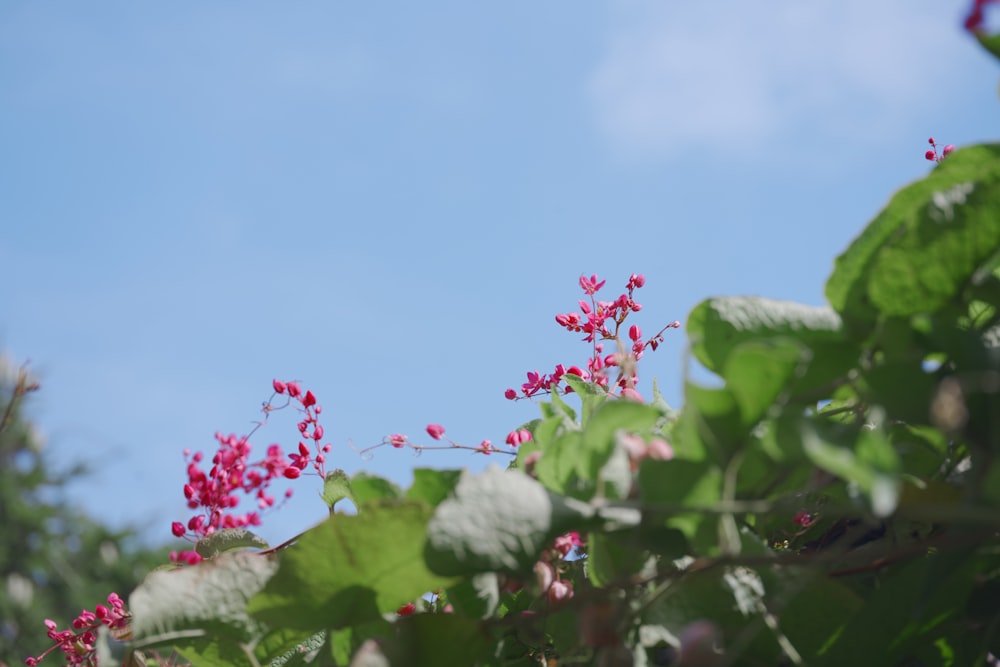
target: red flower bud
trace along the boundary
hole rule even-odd
[[[302,401],[303,406],[308,408],[316,404],[316,399],[313,393],[310,389],[306,393]]]
[[[286,384],[276,379],[274,379],[272,383],[273,388],[276,393],[280,394],[284,394],[286,390]]]

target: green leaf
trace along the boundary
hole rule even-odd
[[[812,355],[808,348],[791,338],[771,338],[764,340],[747,342],[733,348],[726,360],[722,374],[727,382],[727,387],[736,400],[744,425],[750,428],[765,417],[776,400],[790,389],[791,384],[804,370]]]
[[[943,552],[926,556],[897,568],[879,579],[878,586],[848,623],[836,641],[821,655],[822,659],[813,663],[821,667],[869,663],[873,655],[881,656],[883,664],[896,664],[922,643],[939,635],[944,625],[961,615],[978,569],[973,564],[974,557],[965,552]]]
[[[205,632],[221,642],[245,643],[262,634],[264,626],[246,613],[247,601],[264,587],[278,568],[276,556],[245,552],[228,552],[194,566],[171,570],[161,570],[151,573],[129,598],[129,607],[134,615],[133,628],[137,646],[168,644],[181,632]]]
[[[580,397],[581,403],[581,423],[586,425],[592,415],[600,405],[609,399],[609,394],[607,390],[596,383],[586,381],[573,374],[564,374],[563,381]]]
[[[429,573],[423,561],[425,533],[431,510],[422,502],[378,503],[370,502],[359,515],[336,514],[306,533],[291,547],[281,552],[281,567],[262,592],[250,601],[249,610],[254,617],[284,627],[306,630],[343,627],[372,620],[427,592],[447,585],[451,581]]]
[[[667,519],[667,526],[680,530],[689,540],[696,536],[704,515],[697,512],[689,513],[682,511],[687,508],[710,508],[720,501],[722,490],[722,471],[716,466],[706,461],[699,462],[682,460],[658,461],[646,459],[640,463],[638,479],[639,496],[648,515]]]
[[[622,581],[627,577],[638,573],[649,558],[649,554],[638,547],[637,532],[628,531],[620,533],[608,534],[597,532],[590,534],[587,539],[587,551],[586,568],[591,584],[596,587],[602,588],[613,582]]]
[[[872,513],[878,517],[886,517],[896,509],[901,491],[901,485],[898,474],[899,462],[890,442],[879,430],[862,430],[857,436],[855,449],[851,448],[843,439],[829,440],[808,422],[804,422],[802,429],[802,444],[804,452],[815,465],[853,484],[870,499]]]
[[[499,606],[500,597],[498,575],[492,572],[486,572],[463,579],[446,590],[447,599],[458,613],[471,618],[487,618],[496,613]]]
[[[622,431],[641,434],[650,430],[663,415],[654,407],[627,400],[616,399],[604,402],[595,412],[583,431],[565,433],[554,440],[545,449],[535,468],[539,481],[552,490],[583,500],[589,500],[599,493],[605,492],[600,477],[601,471],[611,459],[617,446],[616,433]]]
[[[703,301],[691,311],[686,326],[695,358],[709,370],[721,375],[731,352],[742,343],[777,337],[793,338],[808,346],[816,344],[833,344],[843,342],[840,317],[830,308],[809,306],[797,303],[754,297],[718,297]]]
[[[491,571],[506,571],[521,572],[529,570],[543,549],[549,547],[554,537],[584,526],[595,515],[589,506],[550,493],[539,482],[516,470],[505,472],[492,468],[478,475],[465,474],[456,486],[454,496],[442,502],[437,508],[427,528],[426,563],[431,570],[443,576],[472,574]]]
[[[267,549],[269,545],[265,540],[247,529],[222,529],[198,541],[194,550],[205,559],[209,559],[227,551],[246,548]]]
[[[324,501],[332,514],[336,504],[342,500],[348,500],[357,507],[358,503],[353,496],[350,477],[343,469],[336,469],[326,475],[322,496]]]
[[[493,638],[480,622],[454,614],[434,614],[422,613],[400,619],[395,625],[395,634],[385,647],[385,652],[394,667],[467,667],[486,657],[494,643]]]
[[[424,502],[432,507],[436,506],[451,493],[461,477],[462,470],[445,470],[423,469],[414,469],[414,482],[405,494],[405,499]]]
[[[864,231],[836,261],[835,269],[826,286],[826,294],[834,309],[850,320],[853,327],[868,330],[878,314],[902,316],[936,311],[956,295],[970,280],[979,267],[993,255],[1000,244],[1000,218],[996,214],[1000,201],[1000,143],[968,147],[955,151],[925,178],[900,190]]]
[[[779,618],[779,627],[807,664],[814,664],[819,653],[864,606],[864,599],[841,582],[809,571],[800,572],[790,569],[774,579],[782,589],[773,596],[783,606],[769,609]]]
[[[1000,59],[1000,33],[992,34],[988,34],[983,31],[978,31],[973,33],[980,45],[996,58]]]
[[[685,404],[674,430],[674,446],[677,457],[692,460],[701,459],[708,455],[717,462],[724,463],[742,446],[749,433],[749,427],[744,423],[736,397],[728,388],[714,389],[700,387],[691,383],[685,383]]]
[[[385,500],[395,500],[403,498],[404,494],[398,485],[381,477],[362,472],[356,474],[350,481],[353,496],[352,500],[360,512],[364,505]]]

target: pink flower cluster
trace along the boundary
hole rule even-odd
[[[68,665],[97,665],[96,647],[97,629],[102,625],[123,633],[127,631],[130,615],[125,609],[124,601],[115,593],[110,593],[107,598],[108,606],[98,604],[93,611],[83,610],[72,623],[73,630],[58,631],[55,621],[46,618],[47,635],[55,644],[38,656],[25,659],[25,665],[33,667],[57,648],[62,650]]]
[[[573,597],[574,593],[572,582],[561,579],[559,561],[565,558],[574,548],[584,546],[578,532],[573,531],[556,538],[552,549],[548,550],[542,554],[542,558],[536,563],[533,569],[539,587],[544,594],[550,605],[555,606]]]
[[[277,501],[269,491],[271,483],[278,478],[297,479],[310,464],[320,477],[325,477],[325,458],[332,448],[330,444],[319,445],[325,431],[319,421],[322,409],[312,391],[303,391],[298,383],[273,380],[273,397],[262,406],[266,418],[246,436],[215,434],[219,447],[212,459],[212,467],[207,473],[202,469],[203,453],[186,451],[188,481],[182,488],[189,508],[199,510],[187,523],[172,522],[172,534],[197,540],[223,528],[241,528],[260,525],[260,512],[272,508]],[[286,455],[279,444],[268,446],[264,459],[250,462],[252,450],[249,438],[266,420],[272,411],[284,408],[293,403],[297,404],[303,416],[297,427],[301,438],[296,450]],[[234,513],[241,500],[240,494],[255,496],[258,511]],[[171,553],[171,560],[193,564],[200,562],[200,556],[193,551]],[[277,396],[287,396],[285,405],[276,406],[272,403]],[[293,494],[289,488],[284,494],[286,498]],[[306,442],[312,443],[315,453]]]
[[[626,291],[612,301],[597,300],[596,295],[607,282],[596,275],[580,277],[579,284],[587,298],[578,301],[580,311],[556,315],[555,320],[562,327],[571,332],[584,334],[583,341],[592,343],[592,351],[584,369],[579,366],[558,364],[550,375],[533,371],[527,373],[527,381],[521,385],[520,393],[511,387],[504,392],[508,400],[531,397],[539,393],[558,391],[566,375],[573,375],[606,388],[610,386],[609,372],[615,368],[619,369],[614,385],[623,395],[641,400],[634,387],[638,380],[636,364],[647,347],[654,351],[662,343],[666,329],[681,327],[677,320],[669,324],[647,340],[643,340],[641,327],[633,324],[628,329],[628,344],[623,343],[619,332],[629,315],[640,311],[642,307],[634,298],[634,292],[646,283],[642,274],[632,274],[627,282]],[[615,341],[618,350],[605,354],[604,343],[599,341]],[[566,385],[562,392],[569,393],[573,390]]]
[[[938,146],[932,136],[927,142],[933,147],[925,152],[925,159],[929,161],[934,161],[939,163],[951,153],[955,150],[955,146],[951,144],[944,146],[940,154],[938,152]]]

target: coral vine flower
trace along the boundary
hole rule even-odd
[[[441,440],[445,432],[444,427],[438,424],[427,424],[426,430],[430,437],[436,440]]]
[[[263,459],[253,461],[249,436],[214,434],[219,448],[211,459],[212,466],[207,473],[202,467],[203,453],[186,451],[188,482],[182,487],[189,509],[201,511],[185,524],[176,521],[170,525],[173,536],[197,540],[225,528],[239,528],[260,525],[260,516],[255,510],[241,514],[234,511],[240,504],[242,495],[254,496],[258,511],[269,508],[276,504],[275,497],[268,492],[271,483],[277,478],[296,479],[311,465],[320,477],[325,477],[325,456],[333,447],[328,444],[320,445],[324,430],[318,419],[321,407],[311,389],[304,392],[297,382],[284,382],[274,379],[271,384],[275,394],[287,396],[286,404],[275,407],[269,400],[263,408],[265,422],[272,411],[296,402],[304,416],[298,425],[299,434],[311,447],[300,440],[295,451],[286,455],[278,444],[269,446]],[[192,563],[191,557],[182,554],[174,558],[176,562]],[[286,498],[290,495],[290,489],[284,493]]]

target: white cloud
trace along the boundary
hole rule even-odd
[[[668,0],[624,0],[615,6],[606,51],[588,85],[597,123],[615,148],[629,154],[660,156],[698,146],[758,150],[788,130],[822,123],[823,131],[865,141],[899,124],[899,117],[941,93],[934,89],[949,78],[949,56],[973,48],[958,28],[962,6],[924,0],[778,0],[768,3],[677,2]]]

